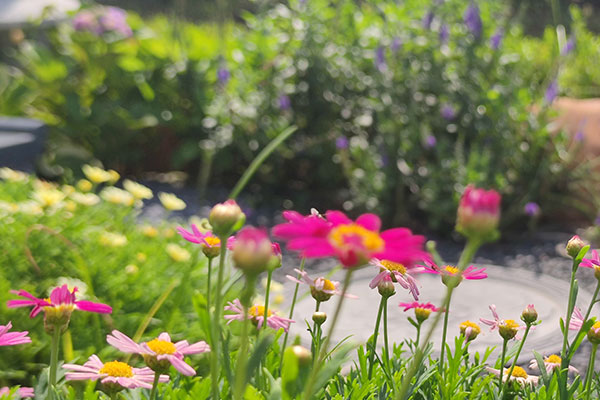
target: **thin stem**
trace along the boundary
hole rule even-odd
[[[389,349],[388,334],[387,311],[387,301],[389,297],[387,296],[386,296],[384,301],[383,316],[384,338],[384,363],[389,370]]]
[[[565,372],[565,368],[567,368],[569,364],[569,359],[567,351],[568,347],[568,334],[571,317],[576,299],[576,297],[573,289],[576,282],[575,278],[577,269],[579,265],[578,259],[574,259],[572,269],[570,281],[568,303],[563,334],[563,344],[561,354],[561,369],[558,377],[558,381],[560,396],[561,400],[565,400],[568,398],[567,389],[567,372]]]
[[[151,391],[149,400],[154,400],[156,395],[157,395],[157,389],[160,377],[160,373],[156,372],[155,373],[153,384]]]
[[[317,322],[313,320],[313,342],[311,347],[313,350],[314,354],[318,354],[319,350],[320,339],[321,329],[321,324],[317,324]],[[315,313],[319,311],[320,307],[321,301],[317,300],[316,301]]]
[[[374,329],[373,337],[369,351],[369,364],[368,379],[371,379],[374,365],[374,358],[376,351],[377,341],[379,328],[382,315],[384,307],[385,300],[384,296],[381,296],[378,312]]]
[[[54,324],[51,345],[51,354],[49,374],[49,381],[50,389],[52,393],[52,398],[54,398],[54,392],[56,388],[57,376],[58,357],[60,337],[61,333],[61,327]]]
[[[518,358],[520,355],[527,337],[532,325],[528,324],[527,323],[526,328],[526,329],[523,336],[516,354],[514,357],[514,359],[508,374],[508,377],[511,377],[514,369],[517,364],[518,360]],[[501,388],[499,397],[502,398],[502,393],[504,389],[504,385],[502,385]]]
[[[343,286],[336,308],[334,312],[333,319],[323,345],[321,348],[317,364],[312,370],[307,383],[305,387],[304,396],[303,395],[304,400],[308,400],[312,398],[313,393],[312,393],[318,373],[327,355],[327,349],[339,317],[342,305],[344,301],[350,282],[353,270],[348,268]]]
[[[587,400],[590,398],[590,394],[591,382],[593,378],[594,370],[594,366],[598,344],[596,343],[597,344],[593,344],[592,351],[590,357],[590,359],[588,365],[588,370],[586,373],[585,391],[586,399]]]
[[[254,289],[256,279],[256,275],[246,275],[246,284],[245,289],[241,296],[241,301],[244,311],[244,317],[240,342],[240,346],[238,352],[238,358],[236,368],[236,373],[234,393],[234,399],[243,399],[246,383],[246,371],[248,347],[249,340],[248,335],[248,326],[250,322],[248,312]],[[263,325],[265,324],[265,320],[263,320]]]
[[[481,242],[477,240],[469,239],[468,240],[462,253],[457,264],[457,267],[461,272],[464,271],[468,264],[470,263],[479,247],[481,246]]]
[[[213,316],[212,330],[211,357],[211,372],[212,394],[212,399],[219,399],[219,377],[220,373],[219,364],[221,330],[222,296],[222,290],[226,253],[227,251],[226,246],[222,246],[220,254],[215,306],[215,310]],[[222,244],[226,242],[228,237],[226,235],[219,238]]]
[[[267,325],[268,313],[269,299],[271,282],[272,280],[272,275],[273,271],[269,269],[268,273],[266,290],[265,295],[265,299],[264,308],[262,329],[265,329]]]
[[[443,311],[444,313],[444,317],[443,328],[441,348],[439,365],[440,371],[440,375],[444,376],[443,375],[444,367],[444,363],[447,332],[448,323],[449,315],[449,308],[451,300],[451,295],[448,298],[447,304]]]
[[[420,338],[420,334],[421,330],[422,322],[418,322],[417,331],[416,342],[416,346],[418,349]]]
[[[210,312],[211,308],[211,279],[212,263],[213,257],[209,257],[208,260],[207,282],[206,295],[207,307],[207,311]]]
[[[296,283],[294,293],[292,300],[292,303],[290,308],[289,319],[293,319],[293,315],[299,289],[299,283]],[[279,362],[280,367],[279,371],[281,374],[281,368],[282,368],[284,352],[286,347],[289,335],[289,329],[285,334],[283,343],[281,351],[280,364]],[[304,256],[301,260],[300,271],[304,271],[305,259]],[[299,274],[298,279],[299,281],[301,278],[301,274]]]
[[[503,345],[502,350],[500,367],[499,380],[499,387],[500,393],[501,393],[503,385],[503,371],[504,367],[506,350],[508,341],[509,340],[505,339],[503,341]],[[507,379],[510,379],[510,375],[509,375]],[[541,369],[544,366],[540,366]]]

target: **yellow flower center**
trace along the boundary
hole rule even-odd
[[[125,377],[130,378],[134,376],[133,372],[132,367],[125,363],[118,361],[106,362],[103,367],[99,371],[99,373],[108,375],[114,377]]]
[[[210,247],[219,246],[221,242],[219,238],[209,236],[204,238],[205,243]]]
[[[373,253],[383,250],[385,243],[378,233],[367,229],[360,225],[352,223],[354,224],[345,224],[339,225],[332,229],[329,235],[330,242],[337,248],[346,248],[348,245],[361,247],[366,250]]]
[[[597,321],[597,323],[596,321],[592,327],[592,329],[596,330],[600,328],[600,321]]]
[[[504,321],[500,324],[503,325],[505,328],[510,329],[518,329],[519,325],[515,321],[511,319],[506,319],[508,320],[502,320]]]
[[[330,280],[323,278],[322,277],[323,281],[323,290],[327,290],[331,291],[335,290],[335,286]]]
[[[515,366],[511,375],[513,377],[528,379],[528,375],[522,367],[516,366]],[[508,375],[508,374],[510,371],[511,370],[506,370],[504,375]]]
[[[146,343],[149,348],[157,354],[160,355],[169,354],[173,354],[177,351],[176,347],[173,343],[166,341],[158,339],[154,339]]]
[[[394,272],[398,272],[403,275],[406,273],[406,269],[403,264],[398,263],[387,260],[381,260],[380,263],[383,266],[388,270]]]
[[[259,305],[255,305],[249,309],[249,315],[253,318],[260,317],[264,316],[264,306]],[[268,309],[268,317],[272,316],[272,311]]]
[[[451,275],[455,275],[459,273],[460,271],[458,268],[448,265],[443,268],[443,269]]]
[[[546,358],[545,360],[547,363],[560,364],[561,364],[561,360],[562,361],[560,356],[553,354]]]
[[[481,329],[480,329],[479,325],[468,320],[460,324],[459,328],[461,332],[467,331],[465,330],[468,328],[472,328],[470,329],[478,334],[481,333]]]

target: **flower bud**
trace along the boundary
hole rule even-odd
[[[421,323],[428,319],[430,315],[432,310],[430,309],[417,307],[414,309],[415,315],[415,316],[418,322]]]
[[[586,246],[585,242],[577,235],[574,235],[568,242],[566,248],[567,254],[572,258],[576,258],[582,248]]]
[[[390,277],[388,275],[387,279],[385,279],[381,280],[377,286],[379,294],[383,297],[386,298],[393,296],[396,293],[394,285]]]
[[[312,320],[318,325],[321,325],[326,321],[327,317],[326,313],[322,312],[314,312],[312,316]]]
[[[521,320],[527,324],[528,325],[530,325],[536,322],[538,318],[538,314],[536,310],[535,309],[533,304],[529,304],[523,311],[521,315]]]
[[[264,230],[251,227],[246,227],[236,236],[235,243],[233,247],[233,259],[235,266],[246,273],[257,274],[264,271],[268,268],[269,264],[274,256],[272,252],[272,244]]]
[[[597,321],[588,332],[587,335],[588,340],[593,344],[600,344],[600,321]]]
[[[204,239],[204,243],[201,244],[201,248],[203,253],[207,258],[211,259],[219,256],[221,248],[221,242],[219,238],[211,236],[206,236]]]
[[[313,298],[319,302],[324,302],[329,300],[333,295],[336,289],[336,287],[333,282],[325,278],[321,277],[315,280],[315,286],[311,286],[311,294]],[[317,289],[317,287],[321,287],[323,289]]]
[[[493,190],[488,191],[469,185],[466,189],[461,198],[458,210],[457,217],[456,230],[468,238],[476,238],[488,241],[495,240],[498,235],[497,227],[499,222],[501,197],[499,193]]]
[[[269,270],[273,270],[281,267],[282,265],[282,256],[281,249],[279,243],[272,243],[272,256],[270,261],[268,267]]]
[[[597,280],[600,281],[600,266],[595,265],[594,268],[594,275]]]
[[[297,358],[300,366],[305,367],[309,366],[311,363],[312,357],[312,353],[307,349],[306,348],[299,345],[296,345],[291,347],[292,351]]]
[[[516,336],[519,327],[517,323],[513,320],[507,319],[509,320],[502,320],[499,324],[498,326],[500,335],[503,339],[508,340],[512,339]]]
[[[70,321],[71,315],[74,309],[74,305],[70,304],[64,304],[60,305],[51,307],[44,307],[44,327],[45,331],[49,334],[53,334],[55,329],[59,329],[61,333],[64,333],[67,329]]]
[[[216,204],[212,209],[209,215],[209,221],[215,234],[220,237],[227,236],[233,232],[241,228],[245,221],[245,215],[235,200],[230,199],[223,203]]]
[[[461,334],[464,335],[467,341],[471,341],[475,339],[481,332],[481,330],[478,324],[472,322],[467,320],[468,321],[465,321],[459,325],[459,329]]]

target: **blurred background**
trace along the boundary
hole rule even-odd
[[[595,158],[600,150],[600,106],[593,100],[600,95],[600,38],[600,1],[534,0],[433,0],[429,1],[351,0],[230,1],[170,0],[78,2],[74,0],[25,2],[2,0],[0,67],[0,115],[33,118],[47,126],[43,155],[35,166],[41,177],[65,183],[81,176],[80,166],[91,162],[143,181],[159,178],[195,189],[200,204],[222,199],[258,153],[283,130],[293,125],[299,130],[262,165],[244,194],[247,206],[258,210],[340,208],[352,213],[375,211],[391,225],[406,224],[420,231],[451,232],[459,195],[468,183],[499,190],[503,194],[504,229],[533,229],[540,223],[559,226],[594,222],[598,211]]]

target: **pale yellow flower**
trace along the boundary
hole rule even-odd
[[[52,188],[50,189],[39,189],[33,192],[32,196],[35,201],[43,208],[59,206],[65,197],[65,194],[61,191],[57,189]]]
[[[77,183],[76,185],[79,190],[83,192],[88,192],[93,189],[93,185],[89,180],[85,179],[80,179]]]
[[[136,255],[136,259],[140,262],[145,262],[147,260],[147,256],[146,254],[142,252],[138,252]]]
[[[32,200],[28,201],[22,202],[18,204],[19,210],[21,213],[29,215],[43,215],[43,210],[41,206],[36,202]]]
[[[64,204],[65,204],[65,209],[70,212],[74,212],[75,211],[77,207],[77,203],[71,200],[66,200]]]
[[[153,196],[152,190],[145,186],[136,182],[126,179],[123,183],[123,188],[133,195],[136,200],[151,199]]]
[[[111,169],[107,171],[109,173],[110,177],[110,179],[106,182],[109,184],[115,184],[120,178],[120,174],[116,171],[112,169]]]
[[[99,240],[102,245],[112,247],[121,247],[127,244],[128,241],[126,236],[118,233],[104,232],[100,236]]]
[[[4,167],[0,169],[0,177],[4,180],[15,182],[23,182],[28,180],[29,175],[21,171],[14,170],[10,168]]]
[[[175,195],[170,193],[160,192],[158,195],[159,199],[162,204],[164,208],[170,211],[175,211],[182,210],[186,208],[186,203]]]
[[[12,214],[18,212],[19,210],[19,206],[15,203],[8,202],[4,201],[0,201],[0,211],[2,211],[8,214]]]
[[[33,180],[33,186],[34,190],[44,190],[55,189],[57,188],[57,184],[50,182],[38,179]]]
[[[145,236],[151,238],[153,238],[157,237],[159,232],[157,228],[153,226],[149,225],[145,225],[140,228],[141,233]]]
[[[100,199],[96,194],[92,193],[82,193],[76,192],[72,194],[71,193],[70,198],[77,203],[86,206],[93,206],[99,203]]]
[[[139,268],[134,264],[130,264],[125,267],[125,272],[128,274],[136,274],[139,270]]]
[[[163,237],[168,238],[172,238],[175,234],[175,230],[172,228],[164,228],[162,232]]]
[[[110,181],[113,177],[111,173],[101,168],[92,166],[87,164],[82,167],[82,171],[89,180],[95,184],[98,184]]]
[[[134,197],[128,192],[124,190],[114,187],[105,187],[100,193],[100,197],[106,201],[115,204],[121,204],[127,206],[132,206],[135,201]]]
[[[168,254],[174,261],[179,262],[184,262],[190,260],[191,256],[189,252],[183,248],[173,243],[171,243],[166,246],[166,251]]]
[[[63,185],[62,188],[62,192],[67,196],[68,196],[74,193],[77,190],[71,185]]]

